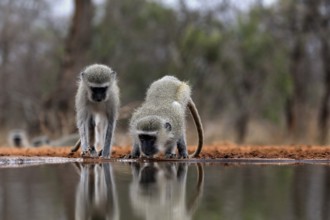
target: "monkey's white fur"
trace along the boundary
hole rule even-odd
[[[119,104],[119,89],[117,85],[116,74],[112,69],[107,66],[98,64],[94,64],[87,67],[81,74],[75,103],[77,115],[77,127],[78,127],[81,139],[81,143],[83,152],[86,152],[88,147],[92,146],[96,146],[98,149],[103,148],[102,156],[108,157],[111,152],[112,139],[118,115]],[[93,101],[92,96],[91,87],[108,87],[106,93],[105,99],[99,102]],[[91,126],[94,126],[94,131],[91,131]],[[94,137],[89,134],[95,133]]]
[[[166,76],[154,82],[153,82],[147,92],[145,100],[141,107],[134,112],[130,122],[130,133],[133,139],[133,153],[139,145],[139,134],[153,134],[157,136],[157,144],[159,152],[166,152],[171,151],[172,154],[175,154],[175,147],[180,140],[183,140],[185,146],[185,114],[188,103],[191,102],[191,90],[188,84],[179,80],[173,76]],[[171,126],[171,130],[169,133],[164,127],[165,123],[169,123]],[[142,150],[140,148],[139,152],[143,154]]]

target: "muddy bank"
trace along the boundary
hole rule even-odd
[[[221,145],[212,145],[204,147],[199,157],[201,159],[207,159],[250,158],[280,159],[293,159],[297,160],[310,159],[330,159],[330,146],[304,146],[300,145],[280,146],[239,146],[231,144],[225,144]],[[41,157],[55,157],[80,158],[80,152],[77,152],[70,156],[70,147],[50,147],[28,148],[21,149],[6,147],[0,147],[0,156],[16,156],[33,157],[37,156]],[[112,158],[117,159],[122,158],[129,153],[131,148],[129,146],[123,147],[119,147],[113,146]],[[190,154],[194,149],[194,147],[189,147]]]

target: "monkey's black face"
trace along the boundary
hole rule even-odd
[[[152,156],[158,152],[157,145],[156,147],[157,140],[156,136],[152,135],[140,134],[139,137],[140,142],[141,146],[141,151],[147,156]]]
[[[17,136],[16,135],[13,139],[13,141],[15,145],[15,146],[20,147],[22,143],[22,141],[21,137]]]
[[[92,100],[96,102],[101,102],[105,100],[107,96],[107,93],[108,87],[90,87],[92,95],[91,93],[91,96]]]

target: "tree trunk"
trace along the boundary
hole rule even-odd
[[[296,141],[300,139],[304,134],[304,128],[301,123],[303,114],[304,114],[303,109],[305,105],[306,100],[305,87],[305,80],[303,74],[304,69],[302,67],[304,52],[304,43],[302,39],[300,39],[304,37],[300,35],[297,38],[291,54],[291,64],[290,71],[292,78],[294,87],[292,97],[289,97],[287,101],[286,111],[287,119],[287,123],[289,135]]]
[[[0,124],[4,127],[8,121],[6,118],[9,114],[9,110],[8,106],[9,102],[8,95],[9,97],[9,89],[8,85],[10,84],[9,69],[9,58],[11,47],[10,36],[8,36],[6,26],[9,26],[9,22],[6,20],[0,34],[1,34],[0,46],[1,56],[2,61],[0,65]]]
[[[238,85],[235,96],[236,104],[237,102],[238,115],[236,119],[235,126],[234,126],[236,134],[236,142],[241,144],[245,141],[248,131],[248,125],[250,120],[251,110],[251,97],[253,93],[253,85],[254,81],[251,77],[251,73],[246,73],[241,80]]]
[[[74,96],[75,94],[78,74],[84,66],[88,65],[88,53],[91,44],[92,30],[92,21],[94,13],[94,8],[91,0],[75,0],[75,9],[68,35],[65,44],[65,50],[64,59],[62,60],[61,71],[58,78],[58,85],[55,90],[45,102],[45,109],[43,123],[53,132],[59,131],[62,133],[69,133],[73,131],[75,127],[74,112]]]
[[[324,79],[324,94],[322,98],[318,116],[319,141],[320,144],[326,144],[329,130],[329,115],[330,87],[330,66],[329,62],[330,60],[329,41],[328,43],[329,35],[330,3],[327,1],[325,1],[323,7],[326,13],[322,14],[318,10],[318,17],[317,17],[320,27],[319,33],[321,45],[321,57],[323,65]]]
[[[326,36],[323,36],[321,41],[322,49],[321,48],[324,72],[324,76],[325,92],[322,98],[318,121],[319,133],[320,135],[319,140],[321,144],[326,144],[327,140],[327,137],[329,129],[328,125],[329,115],[329,110],[330,90],[330,66],[329,62],[330,60],[329,47]]]
[[[308,0],[301,3],[293,3],[291,10],[292,13],[290,23],[293,41],[294,41],[291,56],[290,72],[292,77],[293,87],[293,92],[292,96],[288,98],[286,109],[288,132],[291,139],[296,142],[304,142],[310,140],[309,131],[310,116],[309,112],[308,101],[310,86],[311,71],[307,69],[306,61],[308,62],[305,49],[306,46],[309,42],[309,37],[317,31],[317,18],[319,0]]]

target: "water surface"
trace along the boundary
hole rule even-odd
[[[273,219],[330,219],[330,166],[322,165],[241,165],[234,163],[223,164],[215,163],[211,165],[192,163],[124,163],[117,162],[100,164],[86,164],[74,163],[55,165],[45,165],[17,168],[0,168],[0,219],[8,220],[17,219],[151,219]]]

